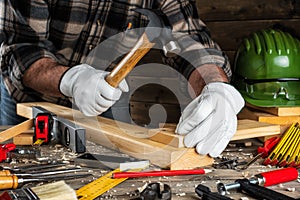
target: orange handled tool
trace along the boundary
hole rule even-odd
[[[21,180],[15,175],[11,175],[13,176],[0,176],[0,190],[9,189],[14,189],[18,188],[19,183],[23,182],[22,181],[22,178]]]

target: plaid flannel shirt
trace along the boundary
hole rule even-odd
[[[174,32],[178,32],[186,37],[193,38],[196,42],[183,47],[184,53],[190,62],[186,62],[178,56],[170,59],[162,58],[166,63],[177,70],[188,78],[195,65],[200,66],[207,63],[214,63],[222,68],[230,79],[231,71],[227,58],[215,42],[211,40],[208,30],[204,23],[199,19],[196,7],[194,1],[188,0],[8,0],[0,2],[0,35],[1,73],[6,86],[9,92],[17,102],[34,101],[40,101],[44,100],[63,105],[67,105],[69,103],[68,99],[46,96],[30,89],[25,87],[22,83],[22,78],[26,70],[37,60],[44,57],[49,57],[54,59],[59,63],[70,67],[82,63],[93,48],[108,38],[123,31],[129,22],[135,27],[145,27],[148,22],[146,16],[142,16],[138,13],[131,10],[135,8],[141,8],[160,9],[166,16]],[[204,53],[199,56],[192,55],[195,50]]]

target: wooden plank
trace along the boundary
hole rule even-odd
[[[251,120],[246,119],[244,120],[238,120],[238,125],[236,134],[235,134],[231,140],[231,141],[244,139],[253,138],[263,137],[270,136],[279,135],[281,130],[279,125],[276,125],[267,123],[259,122]]]
[[[76,110],[45,102],[39,103],[27,103],[17,104],[17,113],[23,117],[32,118],[32,106],[40,106],[48,110],[85,128],[87,140],[91,141],[109,148],[115,149],[137,158],[144,159],[148,159],[153,164],[163,168],[180,169],[189,169],[211,164],[213,163],[214,159],[206,155],[200,155],[196,153],[194,148],[176,148],[144,138],[143,137],[148,131],[148,129],[130,124],[124,123],[101,117],[86,117]],[[186,163],[187,160],[192,160],[195,162]]]
[[[179,148],[185,147],[183,142],[184,138],[183,136],[175,134],[175,128],[174,130],[162,128],[158,128],[160,129],[152,129],[148,131],[148,138],[154,141],[161,142],[159,143],[167,144],[174,147]]]
[[[1,132],[0,133],[0,143],[4,142],[30,129],[33,127],[33,119],[29,119],[17,125],[7,129]]]
[[[32,130],[28,130],[30,131],[26,131],[14,137],[13,138],[13,143],[16,145],[33,145],[33,137],[34,131]]]
[[[239,20],[248,19],[276,19],[280,18],[283,19],[300,18],[299,11],[297,8],[298,1],[274,0],[253,0],[249,1],[231,0],[222,1],[218,0],[197,0],[196,3],[200,16],[204,21],[217,21],[215,20],[223,21],[234,20],[241,19]]]
[[[285,125],[290,125],[295,122],[300,122],[300,116],[278,116],[263,112],[255,110],[250,108],[244,107],[240,113],[238,114],[238,118],[241,119],[248,119],[255,120],[259,122],[263,122],[272,124]]]
[[[261,111],[272,114],[278,116],[300,116],[300,107],[261,107],[257,106],[247,103],[246,102],[246,106],[253,109],[260,111]]]
[[[252,138],[265,137],[277,135],[281,133],[281,130],[280,125],[276,125],[267,123],[259,122],[252,120],[245,119],[243,120],[238,120],[238,123],[237,130],[231,141],[246,139]],[[184,143],[183,142],[184,136],[178,135],[175,134],[175,126],[172,130],[172,128],[162,128],[149,130],[148,135],[149,133],[149,138],[155,141],[166,144],[176,147],[184,147]]]

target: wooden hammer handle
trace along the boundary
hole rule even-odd
[[[133,48],[110,73],[106,78],[106,81],[112,86],[116,88],[119,84],[132,70],[145,54],[149,52],[149,51],[154,45],[154,43],[151,43],[148,39],[147,35],[144,33]]]

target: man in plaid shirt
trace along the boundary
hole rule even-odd
[[[190,147],[195,147],[199,153],[217,156],[222,152],[235,132],[237,124],[236,115],[244,105],[241,95],[228,83],[231,77],[231,72],[228,60],[215,42],[211,40],[208,30],[204,23],[199,19],[194,1],[190,0],[9,0],[0,2],[0,39],[1,47],[0,51],[1,59],[1,109],[0,113],[2,124],[18,124],[20,119],[15,114],[15,102],[42,101],[48,101],[62,105],[71,106],[70,99],[74,102],[81,112],[88,116],[95,116],[104,113],[119,100],[122,93],[130,90],[125,80],[120,83],[118,88],[112,88],[105,80],[106,72],[92,67],[84,63],[87,56],[97,45],[116,34],[123,32],[129,22],[136,28],[147,26],[147,17],[133,10],[136,8],[160,9],[167,18],[173,32],[181,33],[180,42],[182,49],[182,55],[188,58],[189,62],[179,56],[172,58],[162,58],[166,63],[186,77],[190,84],[190,90],[194,95],[195,99],[184,109],[176,130],[178,134],[185,135],[185,146]],[[194,43],[186,42],[192,38]]]

